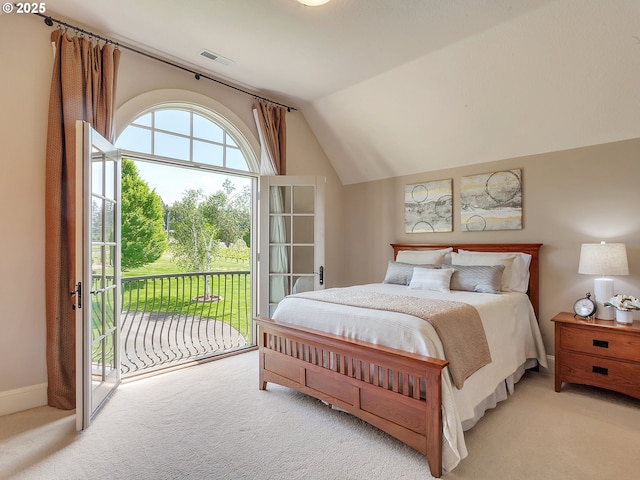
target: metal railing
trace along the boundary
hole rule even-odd
[[[253,345],[251,314],[250,271],[229,271],[225,272],[182,273],[129,277],[122,277],[121,356],[122,376],[126,377],[201,359]]]

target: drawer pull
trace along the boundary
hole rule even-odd
[[[594,339],[593,342],[593,346],[596,347],[604,348],[608,348],[608,341],[606,341]]]
[[[608,368],[601,367],[597,366],[592,366],[592,373],[600,374],[605,376],[608,375]]]

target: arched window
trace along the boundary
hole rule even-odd
[[[194,105],[178,104],[164,104],[145,111],[132,121],[121,133],[117,142],[118,148],[147,155],[185,162],[200,166],[208,166],[214,169],[253,173],[258,172],[258,167],[250,150],[249,144],[235,127],[225,119],[211,111]]]

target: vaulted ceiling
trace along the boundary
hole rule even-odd
[[[164,57],[269,98],[294,106],[304,115],[344,184],[348,184],[640,137],[640,1],[634,0],[334,0],[320,7],[306,7],[293,0],[57,0],[47,4],[48,11],[79,22],[108,37]],[[228,66],[199,55],[203,48],[232,61]]]

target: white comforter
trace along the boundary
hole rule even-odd
[[[443,375],[443,469],[450,472],[467,454],[463,432],[462,423],[473,424],[478,415],[475,409],[491,396],[499,385],[512,376],[529,359],[537,359],[542,366],[547,367],[546,356],[538,324],[528,297],[524,293],[510,292],[495,294],[455,291],[448,293],[410,289],[405,286],[389,284],[369,284],[361,287],[382,293],[452,300],[474,305],[479,313],[484,327],[492,358],[492,362],[479,370],[466,380],[461,391],[454,387],[448,374]],[[432,326],[424,320],[404,314],[327,303],[290,296],[281,301],[272,317],[277,321],[299,325],[414,353],[445,359],[442,345]]]

